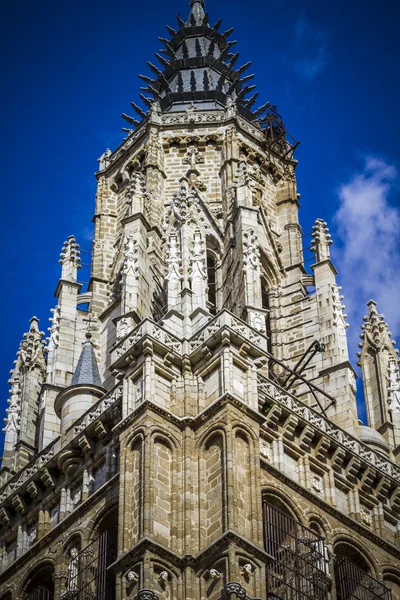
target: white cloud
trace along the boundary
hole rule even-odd
[[[336,237],[342,245],[333,250],[334,258],[339,270],[339,278],[345,298],[346,310],[351,327],[349,331],[350,357],[354,361],[363,316],[366,312],[366,304],[372,297],[377,303],[379,312],[383,313],[393,334],[400,332],[400,210],[391,204],[393,193],[399,190],[399,174],[394,166],[383,160],[369,155],[365,160],[364,168],[338,189],[340,204],[334,219],[334,225],[337,230]]]

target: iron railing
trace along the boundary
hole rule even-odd
[[[48,590],[40,586],[36,588],[28,595],[27,600],[53,600],[53,593]]]
[[[382,583],[374,579],[358,567],[346,559],[343,559],[335,565],[335,576],[338,600],[392,600],[391,591]]]
[[[117,556],[117,527],[114,526],[102,533],[92,543],[79,553],[70,563],[67,587],[67,593],[62,596],[64,600],[115,600],[115,581],[114,574],[110,571],[109,567],[115,560]]]
[[[311,530],[305,527],[275,507],[264,503],[264,531],[266,552],[274,558],[267,565],[267,580],[268,598],[276,598],[280,600],[328,600],[329,572],[328,557],[324,539]]]

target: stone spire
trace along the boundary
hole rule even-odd
[[[331,235],[329,234],[329,230],[325,221],[321,219],[317,219],[312,229],[312,238],[311,251],[315,253],[316,258],[316,262],[321,262],[325,260],[330,260],[330,245],[332,245]]]
[[[59,262],[62,266],[62,272],[61,279],[69,281],[77,281],[77,271],[81,266],[79,246],[76,241],[75,236],[69,236],[65,242],[61,253]]]
[[[359,359],[358,365],[361,366],[368,421],[368,425],[383,435],[393,451],[400,443],[400,379],[398,367],[398,352],[384,316],[378,312],[375,300],[369,300],[368,305],[368,314],[363,318],[364,322],[362,327],[361,342],[358,346],[362,349],[357,355]]]
[[[24,334],[17,353],[17,358],[14,364],[14,368],[10,373],[9,383],[11,387],[6,413],[5,426],[3,430],[6,434],[5,438],[4,465],[12,469],[21,467],[29,461],[36,442],[36,429],[34,424],[38,413],[38,401],[40,388],[45,379],[46,363],[44,347],[45,346],[44,333],[40,331],[38,325],[39,321],[35,316],[30,321],[30,327],[28,332]]]
[[[197,25],[201,25],[203,22],[205,17],[205,13],[204,8],[205,4],[204,0],[191,0],[190,5],[191,9],[189,17],[186,23],[187,27],[194,23]]]
[[[101,387],[102,384],[97,361],[95,355],[93,345],[91,341],[91,333],[86,333],[86,341],[83,345],[81,354],[75,371],[73,376],[71,385],[93,385]]]

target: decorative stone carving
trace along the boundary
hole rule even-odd
[[[129,323],[127,319],[124,318],[119,321],[118,321],[116,329],[116,337],[118,341],[125,337],[129,332],[131,328]]]
[[[169,236],[167,247],[167,256],[166,261],[168,268],[167,277],[166,277],[168,281],[175,282],[180,281],[182,277],[180,270],[181,260],[181,256],[178,238],[176,231]]]
[[[254,271],[258,272],[260,267],[259,256],[259,250],[258,239],[253,229],[250,229],[244,233],[244,249],[243,260],[245,267],[246,267]]]
[[[370,512],[370,511],[365,508],[361,508],[360,513],[361,518],[361,522],[368,527],[371,527],[372,525],[372,516]]]
[[[207,278],[205,254],[204,241],[199,230],[196,230],[194,234],[192,245],[192,252],[190,258],[191,263],[190,272],[190,276],[192,280],[204,280]]]
[[[316,256],[316,262],[320,262],[330,259],[330,250],[329,248],[332,242],[328,227],[326,222],[321,219],[317,219],[312,229],[312,237],[311,250]]]
[[[322,479],[321,478],[317,476],[313,476],[312,479],[311,485],[312,485],[313,490],[320,494],[322,493],[323,489]]]
[[[28,542],[29,546],[33,545],[35,542],[37,538],[37,529],[34,529],[29,533],[28,538]]]
[[[81,501],[82,497],[82,491],[80,490],[76,490],[72,497],[72,503],[75,508]]]
[[[400,375],[397,362],[392,356],[389,358],[388,371],[389,371],[388,376],[389,381],[388,386],[388,403],[389,409],[393,412],[400,412]]]
[[[8,407],[6,410],[7,417],[4,420],[6,424],[3,430],[6,433],[18,433],[20,429],[21,400],[21,391],[20,380],[18,374],[10,380],[11,386],[10,397],[8,401]]]
[[[67,588],[69,592],[74,592],[78,591],[78,584],[79,562],[79,552],[76,547],[72,547],[70,551],[70,558],[68,568],[68,579]]]
[[[263,457],[269,460],[271,460],[271,448],[267,445],[263,443],[261,443],[260,448],[260,452]]]
[[[137,263],[138,261],[138,251],[137,242],[134,238],[132,234],[131,234],[126,237],[124,245],[123,258],[123,266],[122,271],[125,277],[133,278],[138,280],[138,267]]]
[[[108,147],[103,154],[102,154],[98,160],[99,164],[99,171],[103,171],[104,170],[108,167],[110,163],[111,151]]]
[[[138,592],[138,593],[134,598],[134,600],[159,600],[159,597],[152,591],[147,589],[143,589]]]
[[[196,170],[197,165],[199,164],[203,164],[205,161],[204,157],[195,146],[189,146],[189,147],[183,161],[185,164],[189,164],[192,170]]]
[[[51,326],[48,330],[50,334],[48,340],[47,338],[48,344],[48,348],[50,351],[56,349],[58,346],[59,341],[60,319],[60,307],[58,304],[54,309],[50,309],[53,316],[48,320],[51,322]]]
[[[128,571],[125,576],[128,583],[136,583],[139,581],[139,577],[137,573],[131,569],[131,570]]]
[[[220,579],[221,579],[221,573],[217,570],[213,568],[208,571],[209,578],[214,580],[216,581]]]
[[[239,583],[235,582],[228,582],[224,587],[222,591],[221,598],[221,600],[230,600],[231,594],[236,594],[237,598],[242,599],[246,599],[246,591]]]
[[[253,574],[253,566],[249,563],[247,563],[242,567],[241,572],[242,574],[247,577]]]
[[[340,295],[341,287],[335,284],[331,284],[331,289],[333,308],[333,324],[336,326],[341,325],[345,328],[349,328],[349,324],[345,322],[347,315],[348,314],[344,314],[345,305],[342,305],[342,301],[344,297],[343,295]]]
[[[169,581],[169,575],[167,571],[163,571],[159,574],[158,579],[158,581],[161,583],[165,583]]]

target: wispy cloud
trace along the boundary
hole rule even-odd
[[[285,63],[291,65],[298,74],[311,81],[315,79],[325,68],[329,62],[329,58],[328,47],[329,37],[327,33],[317,26],[311,23],[308,17],[305,13],[300,13],[294,25],[294,43],[292,48],[282,56]]]
[[[339,240],[343,245],[334,251],[335,261],[338,266],[350,324],[349,337],[351,358],[354,359],[363,316],[366,312],[366,303],[372,298],[377,302],[379,312],[384,313],[390,329],[395,333],[400,333],[400,209],[391,203],[399,190],[399,173],[393,165],[382,159],[369,155],[365,160],[363,169],[353,175],[348,182],[342,184],[338,190],[340,204],[334,220]]]

